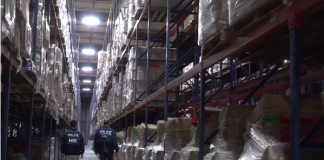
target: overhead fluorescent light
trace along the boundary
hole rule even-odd
[[[83,54],[88,55],[94,55],[95,53],[96,52],[92,49],[83,49],[82,52]]]
[[[83,80],[84,83],[91,83],[91,80]]]
[[[82,69],[83,71],[87,71],[88,72],[93,70],[92,67],[83,67]]]
[[[98,18],[91,16],[87,17],[86,17],[82,19],[82,23],[87,25],[94,26],[99,24],[100,22]]]
[[[90,91],[90,88],[83,88],[83,91]]]

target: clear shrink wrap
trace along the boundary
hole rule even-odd
[[[250,129],[250,134],[249,140],[245,143],[244,150],[242,154],[239,159],[240,160],[289,160],[289,154],[287,145],[284,144],[279,142],[276,138],[265,132],[259,127],[255,126]]]
[[[38,7],[39,9],[37,15],[37,27],[33,29],[33,33],[34,32],[36,31],[37,32],[36,39],[36,51],[40,51],[42,49],[43,45],[43,31],[42,27],[43,27],[44,16],[44,12],[43,7],[44,7],[42,3],[39,3]],[[30,24],[32,27],[33,28],[34,26],[34,11],[32,11],[29,16],[30,16]],[[33,41],[32,43],[34,43]]]
[[[165,132],[164,141],[165,151],[164,160],[179,160],[180,158],[180,152],[181,148],[183,148],[190,142],[191,138],[190,136],[191,124],[192,119],[184,118],[174,118],[176,119],[171,119],[165,123]]]
[[[50,28],[48,22],[46,21],[47,17],[44,17],[43,24],[43,45],[45,49],[49,49],[50,43]]]
[[[16,72],[18,73],[20,70],[22,66],[22,62],[23,60],[21,56],[21,51],[20,47],[21,43],[20,38],[20,29],[18,25],[16,25],[15,30],[15,32],[14,43],[16,47],[15,46],[16,50],[15,57],[19,62],[19,65]]]
[[[219,130],[215,138],[210,146],[210,153],[203,158],[206,160],[237,160],[240,156],[243,150],[244,145],[244,141],[243,136],[245,132],[246,124],[247,119],[252,112],[255,106],[248,106],[238,105],[236,106],[227,106],[222,109],[219,116]]]
[[[229,25],[232,26],[241,22],[242,20],[243,22],[246,18],[253,19],[253,15],[250,14],[252,14],[259,9],[264,9],[262,10],[270,11],[281,5],[283,1],[281,0],[228,0],[229,21]]]
[[[214,65],[214,66],[210,68],[208,72],[211,74],[218,74],[220,71],[220,69],[225,70],[223,69],[228,69],[230,66],[230,60],[227,58],[225,58],[222,62],[222,66],[221,68],[221,63],[218,63]]]
[[[246,127],[246,131],[248,134],[250,129],[255,123],[262,127],[264,131],[274,137],[281,142],[289,142],[290,138],[290,116],[291,112],[290,101],[290,97],[272,94],[267,94],[262,96],[261,100],[257,104],[255,110],[251,114],[248,119]],[[322,112],[323,112],[321,103],[322,103],[320,99],[302,98],[301,101],[300,129],[300,136],[302,137],[306,136],[313,127],[323,117]],[[324,143],[324,138],[316,134],[309,142]],[[318,134],[324,134],[324,127],[318,130]]]
[[[143,158],[145,160],[163,160],[164,158],[164,140],[165,126],[165,122],[164,120],[160,120],[158,121],[157,122],[157,136],[155,140],[152,144],[148,146],[144,149]]]
[[[226,0],[200,0],[199,2],[198,33],[198,44],[203,47],[206,43],[210,41],[214,38],[219,35],[224,28],[228,26],[228,1]]]
[[[103,74],[102,73],[105,68],[103,67],[105,62],[106,62],[107,58],[107,53],[106,51],[102,51],[102,50],[98,52],[98,62],[97,66],[98,64],[97,69],[98,67],[97,71],[97,75]]]
[[[130,0],[129,2],[128,9],[128,13],[127,32],[128,35],[132,32],[135,25],[136,20],[135,19],[135,8],[134,1],[136,0]]]
[[[192,131],[194,131],[194,135],[192,137],[191,141],[186,147],[182,148],[180,152],[181,160],[195,160],[200,158],[198,158],[199,152],[199,146],[200,134],[199,136],[200,130],[200,126],[199,126]],[[205,128],[204,135],[205,139],[210,135],[212,134],[215,129],[217,129],[219,121],[219,112],[209,112],[209,111],[205,113]],[[204,152],[205,154],[209,153],[209,146],[207,145],[205,145]]]
[[[15,29],[16,11],[16,0],[2,0],[1,3],[1,16],[2,14],[1,20],[2,18],[1,27],[1,35],[2,41],[6,38],[8,38],[12,43],[14,36],[15,38]]]

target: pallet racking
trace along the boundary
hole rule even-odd
[[[323,65],[313,57],[322,57],[317,53],[324,48],[306,41],[319,41],[321,21],[317,17],[321,11],[324,0],[311,0],[307,1],[293,0],[251,24],[239,35],[234,36],[228,43],[221,42],[215,43],[215,47],[208,52],[209,57],[200,61],[200,48],[197,44],[197,26],[193,26],[185,32],[180,32],[179,28],[189,14],[196,15],[195,10],[199,1],[193,1],[179,13],[175,13],[177,18],[171,21],[171,15],[175,11],[170,6],[170,0],[167,1],[166,27],[161,30],[159,35],[153,38],[150,33],[152,10],[151,4],[152,0],[148,0],[145,4],[141,13],[135,25],[122,57],[128,52],[131,46],[136,46],[136,54],[142,56],[146,53],[147,59],[147,75],[150,75],[150,48],[161,44],[166,47],[166,71],[152,86],[146,85],[146,98],[139,100],[135,93],[136,101],[134,106],[119,113],[110,119],[111,125],[120,130],[130,125],[135,125],[144,122],[146,126],[145,135],[147,135],[147,123],[154,123],[163,117],[166,122],[169,116],[176,116],[190,114],[199,115],[200,135],[204,135],[204,120],[206,107],[220,108],[224,105],[237,103],[244,104],[250,103],[254,104],[259,97],[267,93],[278,93],[290,88],[291,106],[295,106],[291,110],[291,140],[290,144],[292,149],[291,155],[293,159],[300,159],[300,137],[299,128],[301,93],[301,86],[305,84],[312,84],[320,80],[323,89],[324,71],[304,75],[310,69]],[[94,92],[91,111],[107,97],[107,93],[111,86],[112,77],[124,71],[125,60],[121,58],[116,68],[110,77],[102,95],[98,95]],[[107,29],[106,41],[103,46],[106,47],[111,39],[111,35],[118,12],[119,0],[115,0]],[[200,150],[199,159],[203,159],[203,153],[204,143],[208,143],[218,131],[217,129],[208,137],[200,136]],[[157,97],[165,94],[163,111],[156,107],[150,105]],[[142,22],[147,22],[147,37],[143,39],[139,34],[138,25]],[[177,61],[173,64],[169,64],[170,46],[177,48]],[[138,53],[139,40],[146,40],[147,51],[143,53]],[[221,68],[217,74],[211,74],[206,71],[215,64],[219,64]],[[191,79],[193,79],[190,89],[180,90],[179,86]],[[194,63],[193,67],[185,73],[180,74],[181,69],[188,63]],[[177,96],[176,102],[170,102],[168,98],[170,92],[175,92]],[[153,85],[165,79],[165,86],[155,90]],[[224,58],[229,58],[229,69],[222,69]],[[95,126],[97,112],[94,112],[94,116],[88,118]],[[302,52],[310,52],[306,55],[314,58],[307,59],[301,56]],[[153,137],[146,137],[145,146]],[[170,39],[175,33],[177,38],[171,42]],[[314,25],[307,24],[310,19],[314,21]],[[175,8],[185,2],[181,0]],[[97,96],[101,97],[99,102],[95,101]],[[309,136],[319,128],[315,127]],[[146,13],[148,18],[143,18]],[[171,82],[168,78],[174,78]],[[254,56],[249,54],[255,52]],[[136,43],[131,44],[135,39]],[[94,136],[95,131],[90,135]],[[170,25],[173,21],[177,22]],[[284,54],[290,52],[290,55]],[[316,62],[318,65],[313,66]]]
[[[67,116],[59,115],[59,119],[55,119],[48,106],[50,100],[44,90],[45,89],[36,90],[36,82],[35,75],[31,72],[31,68],[27,67],[23,67],[19,70],[20,66],[20,62],[14,55],[14,51],[6,44],[1,44],[1,60],[5,67],[3,68],[2,85],[4,89],[1,97],[4,97],[1,109],[2,109],[2,136],[1,159],[6,159],[9,144],[11,146],[23,145],[21,149],[26,155],[27,160],[39,156],[37,159],[44,159],[45,150],[48,150],[48,157],[54,157],[54,159],[62,159],[61,155],[56,149],[59,145],[61,137],[69,126],[69,124]],[[75,65],[76,69],[78,64],[77,47],[75,25],[74,1],[67,1],[66,6],[67,11],[71,19],[69,26],[71,44],[67,45],[64,41],[67,37],[64,37],[61,28],[61,21],[58,15],[60,8],[56,7],[57,0],[46,0],[42,1],[36,0],[30,0],[30,4],[29,9],[34,11],[33,17],[32,36],[33,42],[35,42],[38,35],[37,25],[38,21],[39,3],[42,2],[44,12],[46,16],[46,20],[51,29],[50,38],[51,44],[57,44],[63,52],[62,83],[64,78],[69,82],[69,92],[73,92],[73,88],[79,90],[79,82],[74,86],[72,82],[72,77],[68,74],[70,70],[78,78],[78,73],[73,68],[69,68],[68,61],[67,52],[72,54],[72,61]],[[80,93],[78,90],[78,94],[72,96],[78,100],[77,107],[78,123],[80,120]],[[50,148],[45,148],[46,143],[51,146],[51,137],[55,137],[54,146],[54,155],[51,155]],[[32,149],[33,143],[38,140],[38,147],[41,147],[41,152],[36,155],[32,151],[37,148]],[[31,60],[35,63],[36,53],[36,43],[33,44]],[[28,145],[24,146],[25,141]]]

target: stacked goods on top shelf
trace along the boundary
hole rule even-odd
[[[198,17],[199,15],[198,24],[198,43],[202,48],[202,50],[211,46],[205,46],[210,42],[215,42],[212,40],[219,38],[220,34],[228,25],[228,1],[226,0],[217,0],[213,1],[207,0],[200,0],[199,3],[199,10]],[[211,45],[215,45],[214,43]]]
[[[198,36],[198,43],[201,47],[205,54],[211,51],[219,41],[225,41],[229,40],[228,33],[229,30],[233,31],[234,34],[242,34],[238,32],[244,31],[244,28],[249,29],[245,26],[248,26],[260,18],[264,18],[264,16],[270,13],[278,8],[283,4],[283,0],[216,0],[212,1],[208,0],[200,0],[199,3]]]
[[[71,45],[72,43],[71,35],[72,33],[70,23],[72,20],[70,15],[67,10],[66,5],[67,7],[67,1],[63,0],[57,0],[57,5],[59,9],[58,17],[60,18],[60,22],[61,26],[60,26],[62,34],[63,34],[62,37],[64,40],[65,41],[61,43],[65,44],[61,47],[65,46],[64,51],[66,57],[62,57],[67,59],[67,65],[69,69],[68,72],[68,76],[72,78],[70,79],[73,81],[69,82],[72,84],[73,88],[72,88],[74,95],[77,95],[78,89],[77,85],[77,81],[76,70],[73,58],[77,58],[72,56],[76,53]],[[74,97],[75,104],[77,103],[77,99],[75,98]]]
[[[35,91],[45,93],[47,102],[47,107],[50,107],[51,114],[55,115],[55,119],[59,122],[59,116],[64,116],[69,119],[76,118],[76,113],[74,106],[76,103],[76,99],[73,95],[77,95],[77,90],[75,70],[73,62],[73,58],[70,35],[70,27],[68,23],[71,19],[66,8],[66,0],[58,0],[57,5],[59,9],[58,16],[61,20],[58,27],[63,29],[59,31],[59,35],[63,34],[64,41],[61,49],[57,47],[57,42],[50,46],[50,28],[47,19],[49,18],[44,15],[45,11],[45,4],[44,0],[39,0],[37,6],[38,4],[37,20],[34,21],[34,14],[35,10],[30,9],[30,0],[2,0],[2,15],[1,19],[2,23],[1,29],[2,35],[2,44],[9,49],[16,59],[20,62],[20,66],[16,69],[18,73],[23,66],[26,69],[31,79],[35,81]],[[33,43],[36,45],[34,58],[32,50]],[[63,64],[67,57],[67,66],[68,70],[65,69]],[[35,42],[33,42],[33,34],[31,34],[37,32]],[[33,22],[37,22],[36,29]],[[73,92],[70,92],[71,83]],[[28,63],[22,63],[24,59]],[[67,73],[62,73],[64,69]]]
[[[238,25],[238,27],[243,27],[248,23],[252,23],[255,18],[259,18],[260,17],[264,14],[266,14],[283,4],[284,0],[234,0],[228,0],[229,21],[229,25],[232,26]]]
[[[14,42],[15,33],[16,11],[16,1],[14,0],[2,0],[1,3],[1,42],[2,42],[6,39],[11,42]],[[26,9],[25,11],[27,12]],[[28,9],[29,11],[29,8]]]
[[[140,58],[140,54],[138,54],[136,59],[136,47],[132,47],[130,51],[129,56],[128,62],[126,65],[126,71],[125,76],[126,74],[127,93],[126,100],[127,102],[125,108],[129,105],[132,106],[135,104],[135,88],[136,90],[136,99],[142,100],[146,97],[145,90],[146,92],[147,60],[146,54]],[[150,51],[150,61],[149,86],[151,86],[165,71],[165,56],[166,49],[162,47],[153,47]],[[170,55],[169,62],[170,60],[170,65],[176,61],[176,49],[170,49]],[[163,79],[162,81],[158,82],[155,87],[150,90],[155,90],[159,89],[164,86],[165,82]],[[145,53],[147,49],[146,47],[138,47],[138,53]],[[175,101],[175,93],[169,93],[169,101]],[[154,100],[163,101],[165,96],[161,95]],[[156,106],[165,105],[158,102],[153,102],[149,105],[158,105]],[[136,60],[137,58],[137,76],[135,70],[136,68]],[[170,82],[172,79],[170,77]],[[137,84],[136,86],[135,81]]]

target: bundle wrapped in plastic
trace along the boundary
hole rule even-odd
[[[191,139],[190,137],[191,123],[191,119],[183,118],[174,118],[176,119],[171,119],[165,123],[165,135],[164,140],[165,152],[164,159],[167,160],[179,160],[180,158],[180,153],[181,148],[183,148],[189,143]]]
[[[255,124],[258,124],[263,127],[263,130],[267,133],[273,136],[281,142],[289,142],[290,138],[290,115],[291,111],[290,98],[285,96],[278,95],[272,94],[266,94],[268,95],[263,95],[261,99],[257,104],[255,109],[248,118],[246,132],[249,133],[249,129]],[[306,136],[312,128],[322,117],[322,108],[320,99],[314,99],[302,98],[301,103],[300,127],[301,129],[300,133],[302,137]],[[324,142],[323,136],[315,135],[311,141],[317,143]],[[324,133],[324,129],[321,129],[317,132]]]
[[[243,136],[245,132],[246,125],[246,121],[249,116],[252,112],[255,107],[253,106],[248,106],[239,105],[235,106],[227,106],[222,109],[219,116],[219,130],[217,134],[210,147],[210,152],[212,152],[208,154],[203,158],[206,160],[237,160],[240,156],[243,150],[244,145],[244,141]]]
[[[181,160],[195,160],[200,158],[198,158],[199,152],[199,146],[200,134],[199,136],[200,130],[200,126],[198,126],[197,129],[194,129],[194,134],[192,137],[191,141],[186,147],[182,148],[180,152]],[[207,136],[211,135],[216,128],[217,130],[219,118],[219,112],[206,112],[205,115],[205,127],[204,136],[206,140]],[[209,146],[207,145],[206,144],[204,150],[205,154],[209,153]]]
[[[229,68],[230,66],[230,60],[227,58],[226,58],[222,61],[222,65],[221,67],[221,63],[218,63],[216,64],[207,71],[211,74],[216,74],[220,72],[220,69],[224,70],[225,69]]]
[[[34,18],[33,14],[34,15],[33,10],[30,14],[30,25],[32,26],[33,30],[33,32],[37,32],[36,40],[35,44],[36,42],[36,50],[39,51],[42,49],[43,45],[43,32],[44,34],[42,27],[43,29],[43,21],[45,20],[44,17],[44,10],[42,8],[44,7],[42,3],[39,3],[38,8],[39,6],[39,9],[37,15],[37,27],[35,28],[33,28],[34,24]],[[33,41],[32,43],[34,43]]]
[[[162,160],[164,156],[164,154],[162,154],[164,151],[164,141],[163,141],[165,130],[165,122],[164,120],[160,120],[158,121],[157,122],[157,136],[155,140],[152,144],[148,146],[144,149],[143,158],[145,160],[156,160],[154,159]]]
[[[206,43],[210,41],[214,38],[219,35],[224,28],[228,26],[228,1],[226,0],[201,0],[199,1],[199,5],[198,34],[198,44],[203,47]]]
[[[145,135],[146,125],[143,123],[142,123],[137,127],[139,127],[138,131],[139,137],[139,142],[138,146],[140,147],[144,147],[145,143],[144,145],[145,141]],[[157,138],[156,134],[153,138],[152,136],[157,132],[157,126],[152,124],[147,124],[148,126],[147,132],[147,136],[148,138],[152,137],[152,139],[150,140],[155,141],[156,137]]]
[[[131,133],[132,144],[127,145],[125,149],[126,155],[126,160],[133,160],[135,156],[136,150],[137,146],[138,148],[139,142],[139,136],[138,129],[139,131],[139,126],[134,126],[136,127],[132,127],[132,135]]]
[[[1,37],[2,41],[6,38],[10,39],[9,40],[9,41],[13,41],[13,39],[15,36],[15,29],[16,11],[16,0],[2,0],[1,5],[2,15],[1,20],[2,18],[1,27]]]
[[[289,149],[286,145],[281,143],[274,137],[264,131],[259,127],[255,126],[250,129],[250,139],[245,143],[244,150],[239,160],[286,160],[290,159],[289,156]]]
[[[50,45],[50,27],[47,21],[45,20],[43,22],[43,44],[45,49],[48,49]],[[46,17],[43,18],[46,19],[48,18]]]
[[[282,0],[228,0],[228,4],[229,10],[228,8],[229,14],[229,25],[232,26],[239,23],[243,21],[247,18],[253,19],[253,17],[254,16],[250,15],[259,9],[263,9],[269,11],[270,11],[273,9],[274,9],[282,4]]]

